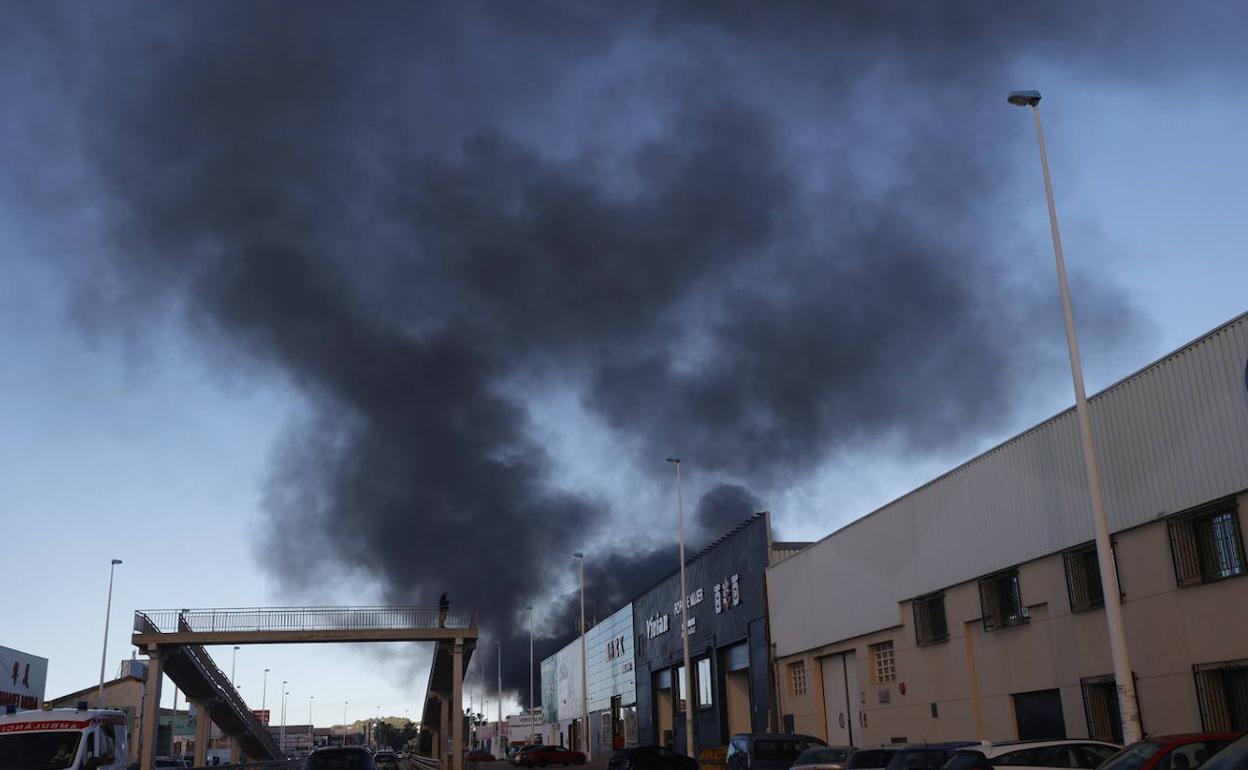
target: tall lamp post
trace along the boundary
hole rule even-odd
[[[1041,97],[1039,91],[1016,91],[1009,94],[1008,102],[1016,106],[1032,108],[1035,122],[1067,339],[1076,404],[1076,416],[1081,438],[1085,469],[1092,507],[1096,550],[1103,593],[1124,743],[1130,744],[1140,740],[1142,733],[1132,669],[1129,661],[1121,610],[1121,596],[1116,574],[1104,503],[1101,476],[1096,456],[1077,339],[1043,133],[1038,107]]]
[[[533,623],[534,611],[533,605],[525,608],[529,612],[530,648],[529,685],[529,700],[528,721],[530,729],[530,741],[534,737],[535,731],[535,726],[533,722],[534,696],[534,627]]]
[[[592,760],[592,756],[589,738],[587,672],[587,660],[585,614],[585,583],[584,570],[585,558],[583,552],[576,552],[573,556],[579,560],[580,584],[580,627],[582,682],[582,725],[583,743],[587,761]]]
[[[343,729],[342,744],[345,748],[346,745],[347,729],[347,708],[349,704],[349,701],[344,701],[344,708]]]
[[[497,677],[498,681],[497,712],[498,717],[496,726],[498,739],[496,743],[498,747],[502,748],[502,755],[498,756],[500,752],[497,747],[495,753],[498,759],[506,759],[506,754],[502,738],[502,724],[501,701],[502,680],[501,667],[501,641],[496,641],[497,659]]]
[[[287,697],[289,693],[286,688],[287,681],[283,679],[282,686],[281,719],[280,728],[280,737],[279,746],[284,756],[286,751],[285,731],[286,719],[286,709]]]
[[[694,757],[694,731],[693,708],[691,701],[693,687],[688,634],[688,623],[687,584],[685,560],[685,536],[683,518],[683,497],[681,477],[681,461],[679,457],[670,457],[665,460],[675,465],[676,473],[677,503],[679,542],[681,594],[679,600],[681,611],[681,631],[685,685],[686,747],[688,756]],[[678,702],[680,683],[679,678],[676,684]]]
[[[266,710],[267,688],[267,675],[270,671],[270,668],[265,668],[262,687],[262,702],[261,711]]]
[[[102,706],[102,702],[107,654],[108,635],[111,616],[111,595],[112,597],[115,566],[123,564],[122,560],[113,558],[110,564],[110,574],[108,594],[106,608],[106,617],[103,642],[103,646],[96,706]]]
[[[232,657],[231,676],[230,681],[232,686],[234,686],[236,681],[235,677],[236,669],[236,663],[237,653],[241,647],[235,645],[233,648]]]
[[[309,710],[308,714],[309,718],[308,720],[309,726],[313,726],[313,711],[312,711],[314,696],[309,695]]]

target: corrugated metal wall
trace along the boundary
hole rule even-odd
[[[1074,411],[1067,411],[846,527],[767,570],[772,637],[780,656],[898,624],[898,602],[1090,540],[1093,526]],[[1111,530],[1127,529],[1248,487],[1248,313],[1092,398],[1090,405]]]

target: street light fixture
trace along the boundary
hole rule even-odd
[[[310,695],[309,698],[309,721],[308,719],[309,726],[313,726],[313,716],[312,709],[314,697]]]
[[[585,577],[584,572],[585,558],[583,552],[577,552],[572,555],[579,560],[580,584],[580,628],[582,680],[582,725],[583,743],[587,761],[592,760],[589,736],[587,680],[587,660],[585,614]]]
[[[342,744],[345,748],[346,745],[347,727],[347,708],[349,704],[349,701],[344,701],[343,735]]]
[[[677,501],[678,520],[681,594],[679,599],[681,630],[685,684],[686,746],[687,756],[694,757],[694,727],[692,698],[693,694],[693,673],[691,669],[688,633],[688,598],[685,558],[685,535],[683,519],[683,497],[681,475],[681,461],[679,457],[670,457],[665,460],[675,465],[676,473]],[[680,680],[678,675],[676,686],[678,703],[680,696]]]
[[[106,667],[109,626],[111,615],[111,598],[113,590],[114,573],[115,567],[122,564],[122,560],[114,558],[110,564],[110,574],[108,594],[106,609],[106,619],[104,633],[103,646],[98,690],[97,693],[97,707],[101,707],[103,695],[105,668]]]
[[[238,646],[233,646],[232,659],[231,676],[230,681],[232,686],[236,686],[235,682],[236,664],[237,653],[241,647]]]
[[[1085,469],[1092,507],[1096,549],[1105,607],[1124,743],[1130,744],[1140,740],[1142,733],[1132,669],[1129,661],[1121,610],[1121,600],[1104,504],[1102,484],[1096,455],[1076,333],[1043,133],[1038,107],[1041,97],[1039,91],[1014,91],[1006,98],[1012,105],[1032,108],[1035,121],[1066,333],[1076,405],[1075,411],[1081,438]]]
[[[266,710],[267,688],[267,675],[270,671],[270,669],[265,667],[262,688],[262,702],[261,711]]]

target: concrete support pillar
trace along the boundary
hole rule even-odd
[[[449,768],[449,756],[448,747],[450,739],[450,701],[439,694],[440,712],[441,719],[439,729],[436,734],[437,739],[435,755],[444,768]]]
[[[230,764],[236,765],[240,764],[242,756],[240,744],[236,738],[230,738]]]
[[[195,767],[204,767],[207,763],[207,751],[211,733],[211,718],[209,714],[210,708],[210,703],[195,701],[197,709],[194,760]]]
[[[157,740],[159,723],[161,688],[163,677],[162,652],[157,646],[151,645],[147,652],[149,660],[142,711],[142,720],[139,739],[140,747],[140,770],[154,770],[157,751]]]
[[[451,762],[449,766],[450,770],[463,770],[464,732],[463,727],[464,715],[462,705],[463,671],[463,640],[458,638],[454,640],[453,651],[453,666],[452,675],[453,679],[451,713]]]

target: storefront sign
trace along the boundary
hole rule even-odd
[[[714,586],[713,593],[715,614],[719,614],[724,611],[740,604],[740,595],[738,574],[734,574]]]
[[[690,593],[686,599],[686,606],[691,608],[699,604],[703,601],[704,596],[702,587]],[[673,604],[673,610],[674,614],[681,614],[682,611],[681,602],[678,601]]]
[[[623,656],[626,654],[625,641],[625,637],[621,635],[609,641],[606,646],[607,659],[610,661]]]
[[[657,611],[651,618],[646,620],[647,636],[649,639],[653,639],[662,634],[668,632],[669,622],[669,616],[665,614],[660,615]]]

